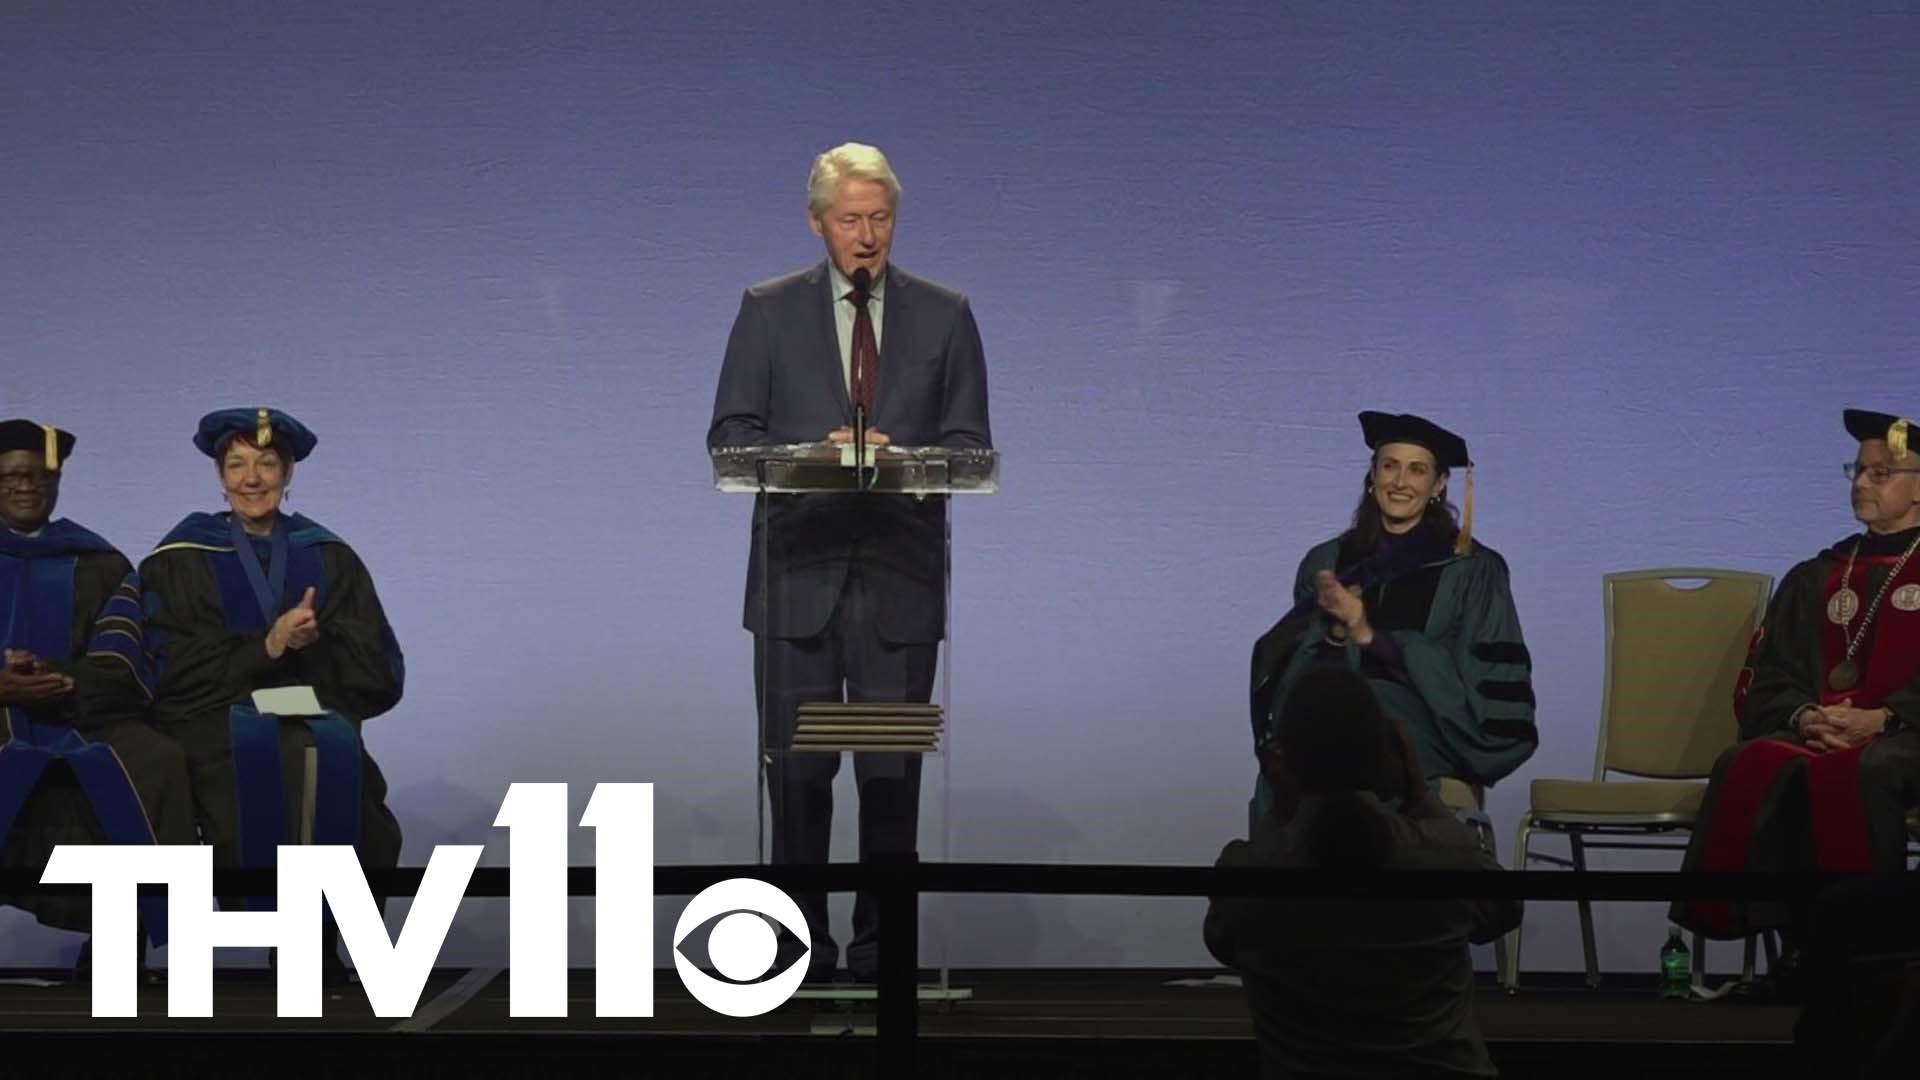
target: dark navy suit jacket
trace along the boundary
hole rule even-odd
[[[937,642],[945,629],[945,498],[836,494],[771,496],[765,507],[769,531],[766,577],[772,588],[763,612],[760,509],[756,504],[743,622],[750,632],[783,638],[809,638],[824,630],[854,563],[878,600],[878,629],[882,639],[899,644]],[[825,262],[746,289],[728,341],[707,439],[709,448],[813,442],[854,421],[832,309],[831,278]],[[886,273],[879,368],[870,425],[901,446],[991,448],[986,371],[982,343],[966,296],[890,265]]]

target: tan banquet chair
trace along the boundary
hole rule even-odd
[[[1768,574],[1719,569],[1676,568],[1616,572],[1603,576],[1605,656],[1602,708],[1592,780],[1588,781],[1540,779],[1530,785],[1530,809],[1520,820],[1514,865],[1524,870],[1531,858],[1585,871],[1588,848],[1684,849],[1718,755],[1739,740],[1733,694],[1753,633],[1763,619],[1774,580]],[[1578,901],[1587,984],[1600,983],[1590,900]],[[1529,846],[1538,831],[1566,836],[1570,859],[1534,853]],[[1516,927],[1507,948],[1503,984],[1510,993],[1517,987],[1521,941]],[[1703,970],[1701,941],[1694,937],[1695,974]],[[1609,779],[1614,772],[1646,780]]]

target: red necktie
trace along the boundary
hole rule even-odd
[[[856,307],[856,318],[851,344],[852,397],[856,406],[864,408],[870,415],[873,408],[879,353],[867,304],[869,294],[859,290],[849,291],[846,297]]]

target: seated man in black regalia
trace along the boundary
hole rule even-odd
[[[1920,557],[1920,454],[1911,443],[1911,423],[1883,413],[1846,410],[1844,426],[1860,445],[1847,469],[1853,515],[1863,528],[1792,568],[1781,581],[1752,643],[1735,698],[1742,740],[1716,764],[1683,868],[1701,872],[1759,871],[1899,874],[1907,867],[1906,813],[1920,801]],[[1674,904],[1673,920],[1708,937],[1737,938],[1767,929],[1782,933],[1790,960],[1808,921],[1785,905],[1702,899]]]
[[[128,559],[106,540],[68,519],[54,519],[65,461],[77,442],[71,433],[22,419],[0,422],[0,704],[0,867],[43,870],[54,847],[63,844],[195,844],[197,836],[185,754],[151,724],[152,673],[147,650],[141,586]],[[0,897],[0,904],[19,906],[47,926],[82,932],[91,928],[91,903],[86,894],[38,894]],[[164,900],[153,896],[142,900],[142,925],[151,944],[164,945]],[[79,970],[86,975],[88,954],[83,946]]]

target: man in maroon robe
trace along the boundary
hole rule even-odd
[[[1854,515],[1865,528],[1792,568],[1782,580],[1752,641],[1734,700],[1743,740],[1720,757],[1689,845],[1683,869],[1708,873],[1747,870],[1780,872],[1897,873],[1906,869],[1906,812],[1920,802],[1920,538],[1920,425],[1883,413],[1847,409],[1843,422],[1860,446],[1848,474]],[[1793,913],[1785,904],[1693,900],[1674,904],[1673,921],[1711,938],[1737,938],[1762,930],[1793,931]]]

